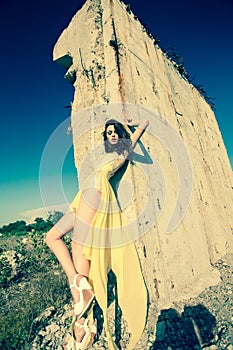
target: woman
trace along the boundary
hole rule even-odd
[[[110,349],[117,349],[111,336],[107,318],[107,274],[111,268],[117,277],[118,301],[132,334],[128,348],[133,348],[140,337],[145,324],[147,299],[147,294],[136,250],[133,243],[125,244],[132,241],[124,223],[124,218],[117,204],[116,198],[109,181],[116,171],[121,168],[126,161],[128,156],[147,127],[148,120],[133,124],[131,120],[127,120],[128,125],[137,127],[134,133],[130,134],[122,124],[112,119],[106,122],[103,134],[104,138],[105,154],[101,159],[95,170],[86,180],[71,204],[70,209],[52,229],[47,233],[46,242],[50,249],[54,252],[66,274],[70,284],[74,307],[74,318],[72,324],[72,340],[67,344],[66,349],[84,349],[91,343],[95,330],[92,307],[95,297],[103,312],[105,329]],[[72,258],[62,239],[63,235],[73,229],[72,244]],[[135,325],[135,316],[138,316],[137,320]],[[83,317],[87,312],[88,318]]]

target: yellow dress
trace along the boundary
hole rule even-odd
[[[95,170],[86,180],[70,206],[72,210],[76,211],[79,206],[81,195],[88,189],[97,189],[101,194],[101,200],[95,215],[85,237],[85,241],[83,245],[83,254],[91,262],[90,267],[89,279],[95,292],[96,299],[103,312],[104,320],[104,326],[108,342],[109,350],[117,349],[116,345],[113,341],[109,327],[107,313],[107,293],[108,273],[111,269],[117,277],[117,288],[118,302],[123,314],[124,318],[127,322],[131,336],[127,349],[134,349],[142,334],[146,322],[147,306],[147,291],[143,277],[139,260],[135,246],[131,238],[131,234],[127,228],[127,223],[119,207],[113,190],[109,180],[122,165],[119,155],[115,153],[106,153],[102,158]],[[90,321],[93,322],[93,316],[90,311],[89,316]]]

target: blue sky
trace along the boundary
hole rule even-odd
[[[1,49],[0,62],[1,66],[0,97],[1,138],[0,207],[0,226],[18,219],[25,219],[28,223],[31,217],[41,215],[43,206],[39,184],[39,170],[41,157],[47,141],[58,126],[69,117],[70,110],[65,108],[73,99],[73,87],[63,79],[64,70],[52,61],[52,53],[53,47],[62,31],[66,28],[73,16],[83,4],[84,0],[44,0],[38,1],[20,0],[0,0],[0,37]],[[185,68],[196,84],[202,84],[209,96],[215,98],[216,116],[231,163],[233,165],[233,147],[232,126],[233,106],[232,102],[233,94],[232,84],[233,78],[233,49],[232,45],[233,31],[233,0],[172,0],[153,2],[146,0],[126,0],[133,11],[152,33],[160,39],[160,47],[164,50],[169,47],[173,47],[175,52],[184,59]],[[77,189],[76,173],[71,149],[66,158],[63,169],[63,184],[67,199],[71,200]],[[50,168],[47,181],[52,184],[56,175]],[[53,161],[56,163],[56,154]]]

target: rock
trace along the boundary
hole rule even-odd
[[[230,343],[227,347],[227,350],[233,350],[233,345],[231,344]]]
[[[53,334],[57,332],[58,330],[59,332],[60,327],[56,324],[52,324],[46,327],[46,332],[53,333]]]
[[[6,263],[9,264],[9,265],[11,269],[11,278],[15,277],[17,275],[21,265],[23,261],[23,257],[22,254],[18,253],[15,253],[17,252],[13,250],[9,250],[4,252],[0,255],[0,258],[1,262],[5,265]]]
[[[233,302],[232,298],[226,298],[227,293],[232,285],[232,267],[228,267],[215,263],[221,274],[221,281],[218,285],[208,288],[198,296],[172,305],[170,309],[158,311],[155,304],[151,304],[148,315],[148,321],[144,332],[135,350],[151,350],[155,349],[159,350],[186,349],[190,348],[198,350],[202,348],[206,350],[233,350],[233,339],[232,312]],[[31,345],[31,350],[62,350],[62,344],[65,343],[65,338],[70,332],[70,325],[73,312],[71,304],[65,304],[63,309],[56,310],[52,307],[46,309],[33,323],[33,330],[36,336]],[[126,322],[122,319],[119,323],[120,329],[118,336],[121,337],[122,345],[122,350],[126,349],[126,345],[130,336]],[[102,333],[98,337],[92,348],[94,350],[103,350],[108,349],[108,347],[104,333],[101,328]],[[115,308],[113,302],[109,309],[110,325],[113,334],[115,331]],[[202,340],[204,344],[198,345],[196,339],[191,348],[187,343],[197,336],[193,329],[193,324],[191,320],[195,320],[195,332],[199,332]],[[99,324],[102,324],[102,314],[100,309],[96,308],[96,316]]]

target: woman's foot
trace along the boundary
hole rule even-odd
[[[74,313],[77,319],[80,319],[86,312],[89,308],[95,296],[94,292],[91,286],[88,282],[86,277],[78,274],[74,277],[73,283],[70,286],[72,295],[74,302]]]
[[[72,338],[71,338],[74,342],[81,343],[86,332],[85,333],[84,326],[85,318],[81,318],[81,319],[75,321],[74,325],[72,325]],[[70,349],[69,344],[69,342],[63,346],[65,350],[69,350]]]
[[[94,341],[95,336],[96,332],[96,327],[94,323],[90,331],[88,324],[88,319],[83,318],[76,320],[75,318],[72,324],[72,335],[68,343],[63,346],[65,350],[72,350],[70,349],[80,350],[85,349],[93,343]]]

